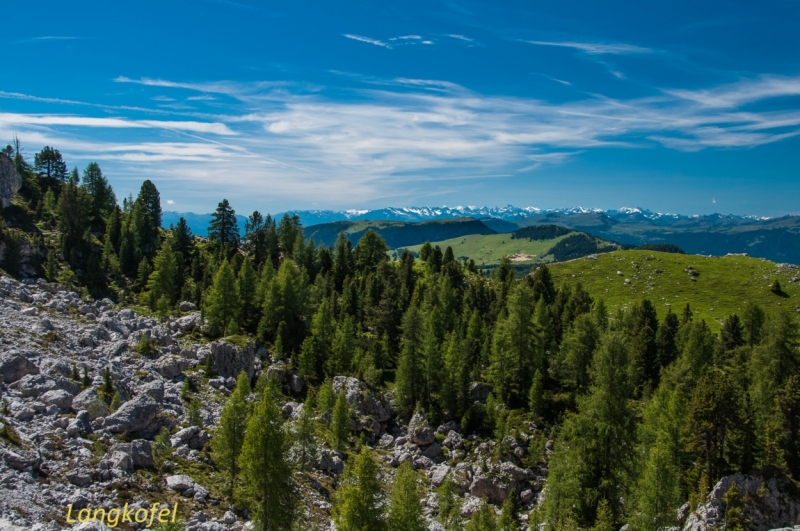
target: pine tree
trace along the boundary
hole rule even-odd
[[[296,465],[300,471],[305,472],[309,465],[315,462],[317,458],[317,443],[315,433],[315,428],[312,415],[314,395],[310,392],[298,417],[292,424],[290,428],[290,432],[292,441],[291,454]]]
[[[245,438],[245,431],[248,426],[248,418],[249,408],[247,402],[247,398],[250,392],[249,380],[246,373],[242,370],[237,379],[237,385],[224,406],[216,429],[211,441],[212,454],[216,467],[226,478],[226,489],[229,494],[233,493],[238,481],[239,471],[239,458]]]
[[[518,531],[520,526],[517,514],[519,510],[518,497],[516,491],[512,490],[503,502],[500,515],[497,526],[499,531]]]
[[[393,487],[390,495],[386,527],[390,531],[425,531],[427,528],[420,501],[420,494],[417,484],[416,474],[410,462],[406,461],[398,468]]]
[[[288,444],[281,422],[281,413],[271,392],[267,387],[262,393],[259,401],[249,419],[246,430],[239,460],[242,482],[240,493],[256,524],[256,529],[261,531],[290,530],[294,522],[298,497],[291,466],[288,460]]]
[[[653,531],[674,525],[676,510],[684,501],[682,490],[682,470],[686,464],[686,459],[684,449],[686,445],[684,424],[686,420],[686,403],[681,388],[672,388],[668,382],[663,380],[644,410],[644,419],[638,430],[638,442],[639,476],[634,484],[631,497],[633,502],[633,527],[642,531]]]
[[[396,388],[395,392],[396,406],[399,412],[406,417],[410,417],[420,398],[424,380],[422,368],[422,348],[423,322],[418,309],[411,305],[405,315],[403,321],[403,342],[396,375]]]
[[[234,209],[230,205],[227,199],[223,199],[218,205],[217,209],[212,215],[212,219],[209,225],[208,232],[209,241],[222,247],[237,248],[239,243],[239,231]]]
[[[305,318],[308,314],[308,279],[292,259],[285,259],[281,264],[276,276],[270,282],[265,294],[262,317],[258,327],[258,336],[263,341],[270,341],[276,338],[276,332],[282,322],[284,325],[284,332],[281,337],[286,352],[295,351],[302,343],[306,335],[306,325]]]
[[[483,503],[476,513],[475,512],[466,527],[466,531],[497,531],[497,520],[494,511],[487,503]]]
[[[80,250],[83,243],[83,236],[89,226],[92,201],[84,189],[73,185],[65,184],[62,188],[57,204],[56,211],[58,219],[58,228],[61,235],[61,249],[68,261],[73,254],[73,251]]]
[[[629,475],[633,465],[630,443],[634,436],[633,416],[628,404],[633,392],[633,384],[629,368],[630,354],[625,335],[619,331],[608,335],[595,353],[592,365],[592,384],[587,395],[578,399],[578,411],[564,421],[550,464],[544,507],[548,522],[558,525],[572,518],[588,524],[595,520],[598,500],[608,499],[613,516],[621,515],[621,500],[625,498],[629,484]]]
[[[429,411],[433,409],[434,401],[438,404],[439,392],[442,386],[443,368],[443,362],[441,352],[442,337],[444,328],[438,308],[434,306],[427,314],[424,321],[424,331],[422,341],[422,353],[423,357],[422,364],[424,385],[421,398],[422,406]]]
[[[35,171],[40,175],[48,179],[53,179],[61,183],[66,182],[68,172],[66,164],[63,160],[61,153],[56,149],[46,145],[41,151],[34,156],[35,166]]]
[[[540,416],[544,405],[543,395],[544,391],[543,380],[541,371],[537,370],[534,375],[528,396],[528,406],[532,417],[536,418]]]
[[[206,299],[205,315],[214,334],[219,336],[226,331],[232,322],[237,323],[240,315],[240,301],[233,272],[230,265],[227,261],[223,261],[215,275],[213,284],[209,290]]]
[[[333,307],[331,299],[325,297],[320,304],[312,319],[311,328],[311,335],[304,341],[299,358],[299,374],[308,379],[315,379],[321,376],[326,362],[330,356],[330,352],[336,329],[333,313]]]
[[[729,471],[732,435],[741,424],[739,391],[731,377],[720,369],[710,369],[701,379],[695,389],[689,407],[689,425],[691,429],[690,447],[700,450],[709,482],[712,484]]]
[[[157,238],[157,232],[162,223],[162,210],[160,202],[160,195],[155,185],[149,180],[145,180],[142,184],[136,201],[141,203],[148,214],[152,222],[152,226],[155,233],[153,236]]]
[[[378,479],[378,467],[372,456],[369,448],[365,446],[346,469],[343,475],[340,486],[334,495],[332,514],[337,531],[382,531],[386,528],[382,513],[383,499],[380,483]]]
[[[333,268],[334,284],[335,290],[341,292],[346,278],[352,274],[352,249],[350,240],[346,236],[344,232],[340,232],[335,245],[335,256]]]
[[[442,484],[437,490],[437,496],[439,508],[438,519],[440,524],[444,527],[445,531],[463,531],[463,520],[461,516],[461,503],[452,479],[448,476]]]
[[[786,467],[791,475],[796,479],[800,478],[800,376],[794,375],[789,378],[776,396],[775,412],[771,421],[776,428],[774,436]]]
[[[614,531],[617,529],[614,524],[613,514],[611,511],[607,500],[603,499],[598,503],[597,514],[593,528],[592,526],[592,531]]]
[[[354,349],[355,333],[352,319],[350,315],[345,315],[343,320],[338,324],[331,348],[330,355],[325,365],[325,373],[327,377],[331,377],[339,375],[347,374],[351,366],[351,355]]]
[[[346,447],[350,433],[350,413],[348,404],[345,397],[343,389],[338,394],[335,404],[333,408],[331,424],[332,443],[335,449],[341,451]]]
[[[91,198],[90,214],[93,219],[92,226],[99,230],[105,229],[105,219],[116,205],[116,198],[112,188],[97,163],[93,162],[88,165],[84,171],[81,187],[88,193]]]
[[[155,309],[157,302],[164,298],[168,307],[174,306],[177,301],[179,287],[178,284],[178,265],[175,254],[169,241],[165,240],[154,260],[153,272],[149,276],[147,283],[147,291],[143,297],[149,304],[151,308]]]
[[[332,386],[332,380],[327,377],[320,387],[316,397],[316,408],[325,424],[329,423],[331,418],[336,399]]]
[[[239,271],[237,282],[237,290],[240,296],[241,312],[240,321],[244,327],[249,329],[252,324],[257,324],[257,320],[253,321],[256,314],[256,291],[257,281],[251,258],[248,255],[243,261]]]

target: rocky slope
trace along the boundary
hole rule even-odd
[[[190,311],[180,318],[159,321],[114,305],[109,299],[87,302],[74,293],[44,282],[21,283],[7,277],[0,277],[0,528],[65,529],[67,509],[128,507],[149,509],[153,503],[162,503],[165,508],[179,502],[179,514],[187,520],[187,530],[240,530],[247,522],[247,514],[235,512],[222,494],[207,451],[208,439],[238,373],[244,369],[255,381],[263,370],[284,382],[283,414],[287,419],[300,413],[304,382],[280,361],[273,362],[265,351],[223,342],[205,343],[196,330],[201,324],[200,313]],[[352,412],[351,430],[373,448],[382,465],[385,480],[390,481],[396,466],[409,460],[428,477],[433,490],[450,474],[465,499],[463,512],[466,517],[478,509],[484,497],[497,504],[514,492],[528,509],[536,502],[547,470],[523,466],[537,428],[532,425],[501,443],[502,454],[493,441],[461,437],[455,424],[432,427],[421,413],[405,425],[395,417],[389,398],[353,377],[335,377],[333,391],[343,390]],[[321,444],[313,471],[298,475],[306,518],[325,527],[329,526],[330,494],[344,468],[344,456]],[[119,404],[115,411],[99,397],[107,369],[119,394]],[[171,432],[166,457],[159,458],[155,438],[164,427]],[[189,410],[185,388],[193,388],[200,406],[198,421]],[[426,514],[433,515],[437,507],[434,494],[426,498]],[[214,378],[206,374],[205,363],[212,363]],[[141,344],[147,344],[152,353],[142,354]]]
[[[67,524],[67,509],[128,507],[132,510],[175,507],[188,531],[239,531],[251,525],[245,512],[237,511],[221,491],[220,480],[209,459],[208,443],[224,402],[242,369],[255,381],[263,371],[283,383],[282,412],[287,420],[300,414],[305,383],[284,362],[270,359],[266,351],[226,342],[206,342],[197,329],[202,326],[200,314],[188,303],[182,304],[183,316],[160,321],[114,305],[110,300],[86,301],[74,293],[42,281],[23,283],[0,276],[0,529],[55,530],[59,529],[106,530],[102,523]],[[487,500],[497,508],[509,495],[520,496],[523,526],[527,529],[527,516],[541,499],[552,441],[531,422],[522,422],[503,441],[462,436],[456,423],[432,426],[422,411],[405,424],[393,413],[391,397],[352,377],[338,376],[333,381],[334,392],[343,391],[352,411],[351,430],[372,448],[381,465],[381,479],[389,485],[396,467],[407,460],[427,478],[424,504],[431,531],[442,529],[433,519],[438,507],[435,490],[449,476],[463,498],[462,515],[469,517]],[[684,531],[701,531],[725,525],[724,495],[735,481],[745,498],[746,517],[757,531],[800,523],[800,498],[787,478],[724,477],[695,513],[682,507],[680,521]],[[345,457],[323,443],[317,450],[312,470],[296,474],[302,497],[303,515],[310,527],[330,528],[331,494],[345,465]],[[116,410],[101,399],[106,369],[119,395]],[[486,400],[487,388],[474,383],[473,399]],[[163,427],[170,431],[168,441],[157,437]],[[144,529],[146,525],[133,523],[128,529]],[[189,408],[189,395],[200,408]]]

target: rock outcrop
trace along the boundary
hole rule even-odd
[[[10,206],[12,197],[18,192],[22,185],[22,180],[21,176],[17,171],[13,161],[4,154],[0,154],[0,207],[3,208]]]
[[[693,513],[689,514],[682,526],[683,531],[708,531],[725,528],[727,507],[724,498],[735,482],[740,499],[744,505],[741,518],[747,531],[763,531],[794,526],[800,523],[800,493],[789,478],[783,476],[765,477],[736,474],[724,477],[717,483],[709,494],[705,504],[699,506]]]

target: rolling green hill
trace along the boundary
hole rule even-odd
[[[552,234],[541,234],[547,239],[535,239],[527,237],[517,237],[517,233],[511,234],[469,235],[441,241],[431,241],[431,245],[437,245],[444,250],[448,246],[452,247],[455,256],[460,259],[473,259],[477,265],[493,266],[499,264],[502,258],[507,256],[516,264],[531,264],[539,262],[550,262],[571,258],[573,253],[580,255],[588,254],[609,248],[612,244],[585,234],[561,230],[552,231]],[[419,252],[421,245],[407,247],[411,252]],[[584,249],[588,245],[588,250]]]
[[[688,301],[697,317],[704,319],[714,328],[718,328],[720,321],[732,313],[741,312],[748,301],[754,301],[768,310],[787,306],[793,310],[800,308],[800,267],[742,256],[709,257],[637,250],[611,252],[550,265],[555,285],[579,281],[595,299],[603,298],[610,310],[627,307],[631,302],[647,298],[653,302],[661,318],[670,309],[679,314]],[[770,285],[777,278],[784,292],[780,295],[771,292]]]
[[[470,218],[456,218],[415,223],[409,222],[387,221],[342,221],[310,226],[304,229],[305,238],[313,237],[315,242],[330,246],[334,245],[339,233],[343,231],[355,246],[367,230],[372,229],[383,237],[390,248],[405,247],[423,243],[427,241],[438,241],[461,237],[467,235],[495,235],[496,231],[484,225],[481,221]]]

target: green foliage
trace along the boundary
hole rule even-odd
[[[423,531],[427,529],[420,499],[420,493],[417,484],[417,476],[410,462],[406,461],[398,468],[394,483],[389,500],[386,527],[389,531]]]
[[[234,210],[226,198],[218,204],[217,210],[212,214],[212,219],[209,225],[208,232],[209,241],[219,246],[234,248],[238,247],[239,241],[239,229]]]
[[[424,376],[422,372],[422,350],[423,322],[419,310],[414,306],[410,306],[403,319],[403,326],[404,338],[396,376],[396,406],[399,413],[409,418],[421,397],[421,391],[424,385]]]
[[[274,397],[269,390],[265,390],[252,413],[246,428],[239,461],[242,482],[240,490],[240,497],[248,508],[256,524],[256,529],[263,531],[291,529],[297,510],[297,489],[292,474],[292,469],[287,457],[289,445],[281,423],[281,415]]]
[[[220,418],[211,441],[212,454],[214,462],[217,468],[226,478],[226,488],[228,493],[232,494],[237,485],[239,474],[239,458],[245,438],[245,431],[248,425],[249,408],[247,398],[250,392],[249,380],[246,373],[242,370],[237,379],[237,384],[222,410]]]
[[[439,523],[445,528],[445,531],[461,531],[463,528],[463,520],[461,516],[461,501],[456,490],[454,483],[450,477],[447,477],[437,490],[437,498],[439,506],[438,519]]]
[[[485,502],[473,515],[466,527],[466,531],[496,531],[497,527],[497,520],[493,509]]]
[[[343,390],[338,393],[335,404],[333,408],[331,424],[332,445],[335,449],[340,451],[344,450],[347,445],[350,433],[350,427],[351,421],[349,407],[344,394]]]
[[[339,487],[335,493],[333,499],[332,514],[337,530],[342,531],[383,531],[386,525],[383,517],[382,510],[384,501],[378,476],[378,467],[368,447],[365,446],[361,451],[346,468]]]
[[[201,405],[198,399],[190,397],[186,405],[186,414],[189,425],[198,427],[203,428],[203,421],[201,413]]]
[[[107,404],[110,405],[115,393],[115,387],[110,373],[110,369],[106,367],[103,373],[103,383],[98,392],[99,397]]]
[[[240,316],[240,301],[233,272],[230,265],[227,261],[223,261],[214,277],[214,281],[206,297],[205,308],[205,314],[213,334],[218,336],[223,334],[230,327],[232,322],[236,327]]]
[[[314,397],[310,392],[297,419],[291,424],[289,432],[291,436],[292,445],[291,448],[291,453],[294,463],[300,471],[305,472],[309,466],[315,462],[317,458],[318,450],[317,441],[315,433],[315,425],[313,419],[313,401]]]

